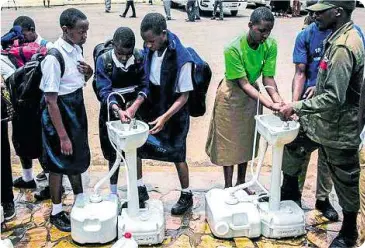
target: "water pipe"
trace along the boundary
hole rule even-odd
[[[120,166],[120,162],[123,160],[124,165],[128,171],[128,164],[125,158],[121,153],[116,146],[112,141],[110,138],[110,133],[108,129],[108,134],[109,140],[112,146],[116,152],[116,159],[112,167],[106,176],[103,177],[94,187],[94,194],[89,199],[93,202],[101,202],[102,200],[99,193],[99,189],[102,185],[108,181],[118,168]],[[125,103],[125,99],[124,99],[123,95],[118,92],[113,92],[108,95],[107,101],[108,121],[109,123],[110,119],[110,109],[109,111],[110,105],[110,97],[113,95],[117,95],[122,98],[123,102],[124,103]],[[120,199],[123,201],[129,201],[130,199],[130,195],[128,191],[127,195],[127,199]],[[127,183],[127,188],[129,184],[129,178],[128,173],[126,173]]]
[[[259,196],[259,198],[266,197],[264,196],[269,196],[269,192],[268,191],[258,180],[265,154],[268,146],[268,142],[266,140],[264,141],[262,149],[260,149],[259,158],[255,174],[253,169],[254,165],[256,149],[257,135],[258,134],[257,127],[257,122],[255,125],[253,149],[252,157],[250,165],[250,169],[252,177],[250,181],[240,185],[233,187],[227,189],[231,196],[234,197],[234,193],[239,190],[245,189],[255,184],[256,184],[265,192],[264,194]],[[259,90],[259,94],[257,100],[257,108],[256,115],[259,115],[260,99],[261,90]],[[266,88],[270,88],[274,90],[276,90],[273,86],[267,85],[263,87]]]

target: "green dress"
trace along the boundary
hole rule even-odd
[[[249,47],[247,40],[247,34],[239,36],[229,43],[224,50],[225,64],[225,77],[221,82],[218,87],[206,145],[206,153],[210,158],[212,163],[223,166],[229,166],[249,161],[252,157],[252,149],[254,137],[254,131],[255,123],[254,116],[256,115],[257,101],[249,97],[238,85],[237,79],[246,78],[248,82],[258,89],[256,81],[261,75],[266,76],[274,76],[276,67],[277,45],[275,39],[269,38],[255,50]]]

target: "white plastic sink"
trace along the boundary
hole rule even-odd
[[[291,142],[295,139],[298,134],[300,125],[299,123],[294,121],[290,121],[284,122],[279,117],[272,114],[266,115],[256,115],[255,117],[258,131],[269,144],[275,146],[282,146]]]
[[[126,123],[122,123],[119,119],[115,121],[110,121],[106,123],[109,134],[109,137],[113,143],[117,146],[118,149],[123,151],[136,149],[142,146],[146,141],[148,137],[149,131],[149,126],[145,123],[141,121],[135,121],[135,126],[132,120],[131,124]]]

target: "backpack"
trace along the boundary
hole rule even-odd
[[[111,40],[107,40],[105,43],[101,43],[95,46],[94,50],[93,51],[94,69],[94,75],[92,83],[93,89],[96,95],[98,96],[96,88],[96,67],[97,59],[103,54],[113,49],[112,38]],[[111,76],[112,72],[112,63],[110,63],[106,66],[105,70],[107,71],[107,75]]]
[[[189,96],[188,103],[190,114],[190,116],[195,117],[203,116],[206,111],[206,96],[211,79],[212,75],[212,72],[210,68],[208,63],[203,60],[196,52],[193,48],[187,46],[187,49],[194,61],[192,71],[192,78],[194,90],[190,92]]]
[[[65,69],[65,63],[61,53],[55,48],[51,48],[46,54],[40,53],[34,54],[31,59],[18,69],[8,78],[7,82],[7,86],[9,90],[10,96],[11,101],[16,115],[21,114],[21,112],[25,110],[34,111],[38,112],[42,95],[42,92],[39,88],[40,82],[42,77],[41,64],[42,61],[45,57],[45,55],[51,55],[55,57],[59,61],[61,69],[61,77],[63,76]]]
[[[113,45],[112,40],[109,40],[104,43],[99,43],[101,44],[96,45],[93,51],[94,67],[95,68],[93,81],[92,83],[93,89],[99,101],[101,101],[100,100],[97,93],[96,84],[96,70],[97,72],[96,66],[97,60],[101,55],[104,62],[105,69],[104,67],[105,72],[110,78],[112,77],[113,69],[113,60],[110,52],[113,48]],[[134,54],[135,59],[135,63],[140,63],[143,61],[143,57],[138,49],[134,49],[133,56]]]
[[[5,50],[2,50],[1,54],[8,56],[9,59],[15,66],[17,68],[24,66],[26,62],[30,61],[33,55],[36,54],[46,55],[47,51],[47,48],[43,45],[39,45],[39,44],[35,42],[25,43],[19,44],[19,40],[15,40],[13,45],[9,48]],[[48,43],[44,39],[41,43],[41,44],[45,42]]]

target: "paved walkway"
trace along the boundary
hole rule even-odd
[[[215,167],[194,167],[190,168],[191,176],[191,184],[194,194],[194,206],[192,211],[180,217],[171,216],[170,211],[171,207],[177,200],[179,196],[177,176],[173,167],[159,166],[145,166],[144,171],[144,180],[146,184],[151,198],[162,200],[164,204],[166,223],[166,239],[161,246],[152,247],[199,247],[203,248],[214,247],[304,247],[327,247],[340,229],[340,223],[330,223],[317,211],[313,209],[314,204],[313,199],[314,193],[310,184],[305,186],[303,197],[303,204],[306,214],[306,225],[307,235],[299,238],[278,240],[267,239],[262,237],[254,240],[243,238],[224,240],[214,238],[205,220],[205,206],[204,195],[210,188],[217,187],[222,188],[223,181],[221,168]],[[32,191],[28,190],[23,191],[15,190],[17,216],[14,220],[3,225],[1,237],[11,239],[15,247],[80,247],[73,242],[69,233],[61,232],[51,225],[48,219],[51,209],[51,201],[35,202]],[[95,166],[91,169],[89,186],[93,186],[106,172],[105,167]],[[73,199],[71,188],[66,180],[66,191],[63,202],[67,211],[71,210]],[[263,167],[261,181],[265,186],[269,188],[269,167]],[[123,184],[119,183],[119,192],[122,197],[126,192]],[[338,209],[338,204],[335,195],[331,194],[332,202]],[[120,174],[118,182],[124,182],[124,173]],[[103,194],[107,194],[109,190],[106,185],[102,189]],[[112,243],[104,246],[96,245],[90,247],[111,247]],[[15,174],[20,176],[20,169],[17,165]],[[45,183],[41,182],[38,186],[43,187]]]

